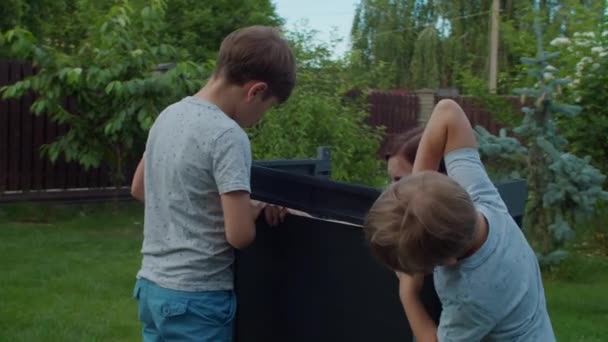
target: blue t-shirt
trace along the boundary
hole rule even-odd
[[[143,258],[138,277],[147,279],[164,288],[185,291],[208,291],[229,290],[233,288],[233,266],[234,252],[226,239],[220,195],[235,191],[250,191],[251,152],[248,137],[241,127],[212,103],[193,97],[188,97],[165,109],[156,120],[150,131],[146,145],[144,178],[145,182],[145,206],[144,237],[142,249]]]
[[[465,342],[484,341],[526,341],[535,342],[556,341],[548,314],[539,265],[536,256],[522,232],[509,214],[507,208],[483,167],[477,149],[464,148],[450,152],[444,157],[448,175],[462,186],[471,197],[478,211],[484,215],[488,223],[488,236],[482,247],[472,255],[451,266],[436,267],[434,274],[435,286],[443,307],[438,330],[439,341],[461,341]]]

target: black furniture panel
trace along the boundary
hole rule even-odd
[[[258,222],[258,235],[253,245],[242,251],[237,252],[236,275],[236,290],[239,303],[235,328],[237,342],[310,341],[320,342],[339,341],[359,342],[370,341],[402,342],[411,341],[412,337],[406,317],[398,297],[397,280],[393,272],[383,266],[373,258],[366,245],[362,229],[352,225],[303,217],[291,216],[279,227],[270,228],[262,222]],[[441,308],[431,282],[427,281],[422,296],[427,308],[436,319]]]
[[[308,212],[313,215],[340,220],[356,224],[362,224],[368,211],[379,196],[381,191],[377,189],[364,186],[332,181],[317,177],[291,173],[259,166],[253,166],[251,183],[252,189],[252,198],[259,200]],[[520,227],[523,220],[527,195],[527,188],[525,180],[515,180],[507,183],[496,184],[497,188],[512,215]]]

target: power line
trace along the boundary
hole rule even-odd
[[[465,19],[484,15],[487,15],[491,13],[491,11],[485,11],[481,12],[467,15],[451,17],[449,18],[442,18],[444,17],[438,18],[444,21],[452,21]],[[379,32],[374,34],[375,37],[388,34],[402,32],[411,31],[417,29],[414,27],[408,27],[406,28],[398,29]],[[431,28],[431,25],[426,26]]]

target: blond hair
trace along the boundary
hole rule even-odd
[[[384,263],[391,268],[409,274],[431,272],[434,267],[447,261],[451,258],[458,258],[464,255],[473,242],[476,230],[477,212],[468,193],[452,179],[438,172],[426,171],[409,176],[391,185],[379,198],[372,207],[366,219],[365,231],[373,253]]]

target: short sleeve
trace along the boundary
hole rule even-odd
[[[496,324],[495,319],[488,313],[477,305],[469,304],[456,303],[452,305],[444,305],[442,311],[437,333],[439,342],[474,342],[483,340],[492,330]]]
[[[478,150],[473,148],[462,148],[450,152],[444,156],[444,159],[448,176],[454,180],[467,191],[475,204],[485,204],[506,211],[507,209],[498,191],[490,179],[481,161]]]
[[[214,142],[212,155],[213,165],[213,175],[220,195],[230,192],[239,191],[243,191],[250,192],[251,158],[251,153],[250,144],[247,135],[238,126],[227,130],[218,137]]]

